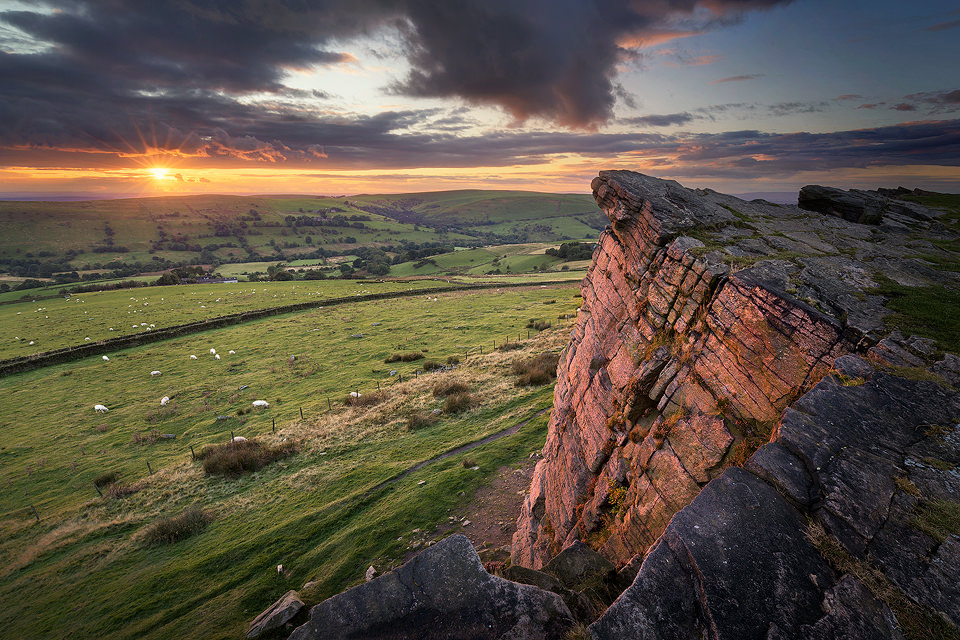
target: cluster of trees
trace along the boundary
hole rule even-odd
[[[547,249],[545,254],[554,257],[558,257],[565,261],[584,260],[591,259],[595,245],[591,243],[586,243],[573,242],[569,243],[562,243],[560,247],[556,249]]]

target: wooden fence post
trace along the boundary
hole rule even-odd
[[[30,506],[33,511],[34,514],[37,522],[39,522],[40,518],[38,513],[34,505],[32,503]]]
[[[231,443],[235,442],[234,441],[234,433],[231,429],[230,435],[231,433]]]
[[[328,407],[328,411],[330,411],[332,410],[332,406],[329,398],[327,398]]]
[[[300,411],[300,415],[302,421],[304,418],[303,414],[303,410],[301,406],[299,409]]]
[[[191,454],[192,456],[192,460],[196,461],[196,455],[194,449],[192,445],[190,445]]]
[[[94,486],[99,496],[101,497],[103,496],[102,492],[95,482],[94,485]]]
[[[149,461],[146,461],[147,466],[149,474],[150,475],[152,475],[152,469],[150,465]]]

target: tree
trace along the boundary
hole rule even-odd
[[[290,272],[285,270],[281,270],[274,273],[271,279],[275,281],[290,281],[295,279],[294,274]]]

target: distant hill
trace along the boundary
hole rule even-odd
[[[202,195],[64,202],[0,201],[0,271],[23,277],[48,277],[58,272],[111,271],[117,276],[159,270],[179,265],[316,258],[348,254],[358,246],[379,247],[387,251],[557,241],[595,237],[606,222],[590,195],[470,190],[403,194],[344,196],[248,196]]]

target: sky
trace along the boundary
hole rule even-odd
[[[628,169],[730,193],[792,192],[812,182],[853,189],[900,185],[960,193],[960,8],[956,2],[869,0],[383,0],[0,0],[0,198],[121,197],[192,193],[323,194],[392,193],[471,188],[587,193],[591,179],[602,169]]]

